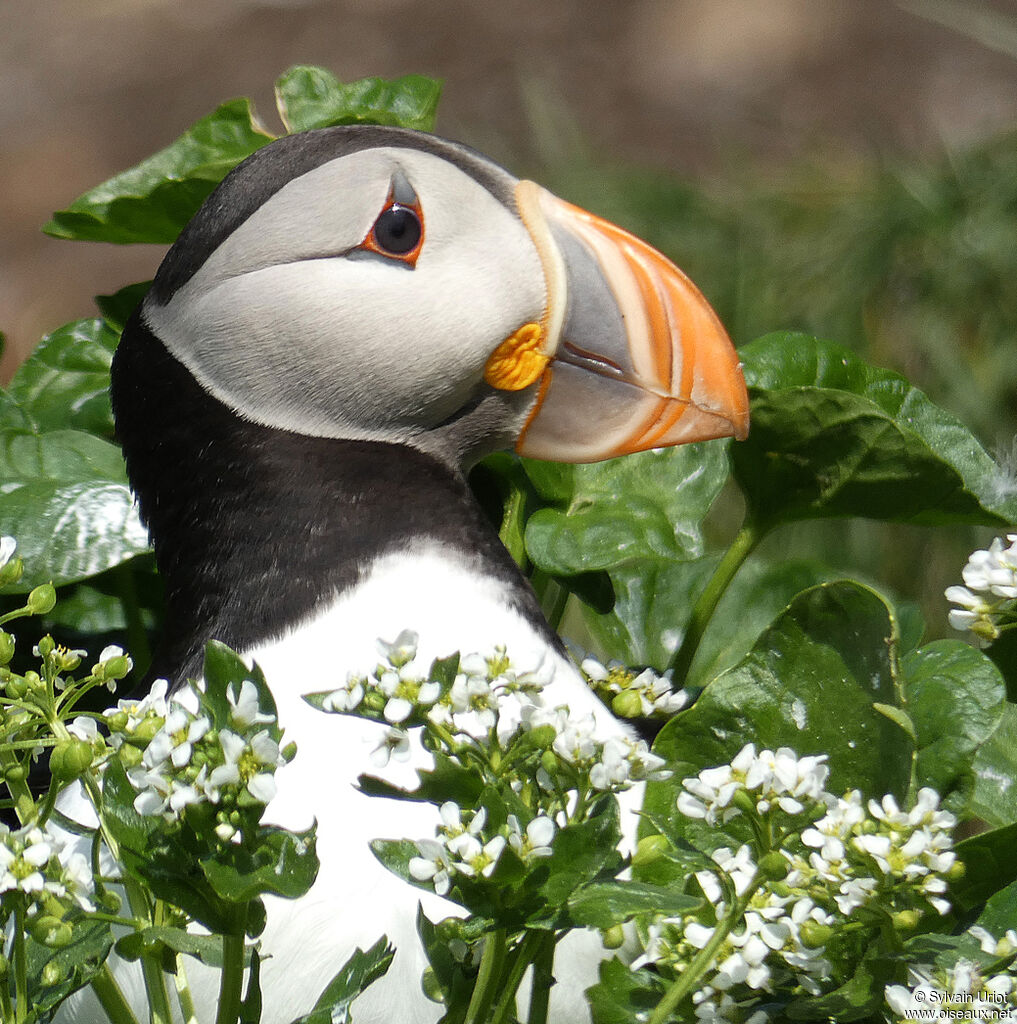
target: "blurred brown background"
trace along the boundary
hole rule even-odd
[[[381,0],[0,0],[0,330],[8,336],[0,376],[3,381],[46,330],[92,311],[91,296],[152,275],[162,250],[61,242],[40,234],[39,225],[80,193],[164,145],[227,97],[252,95],[268,128],[278,131],[270,83],[292,63],[324,64],[342,79],[421,72],[445,79],[438,130],[485,150],[517,172],[531,171],[577,138],[590,154],[704,180],[718,167],[745,160],[771,176],[805,151],[831,163],[867,161],[888,153],[921,155],[969,143],[1017,123],[1017,40],[1005,30],[1017,13],[1014,0],[501,0],[496,2]]]

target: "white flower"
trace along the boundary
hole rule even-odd
[[[741,812],[729,805],[734,795],[742,785],[734,776],[734,771],[732,765],[722,765],[717,767],[703,770],[697,776],[684,779],[682,783],[684,790],[679,796],[677,802],[678,810],[687,817],[704,818],[709,825],[715,825],[719,819],[724,823]]]
[[[37,894],[60,899],[71,897],[85,910],[94,909],[90,899],[93,883],[91,868],[87,858],[72,849],[73,837],[64,838],[50,833],[47,826],[30,825],[14,831],[0,824],[0,893],[13,890],[19,890],[35,898]]]
[[[15,538],[10,536],[5,535],[0,537],[0,570],[6,565],[14,555],[17,545]]]
[[[364,684],[368,681],[362,676],[358,676],[354,672],[349,672],[344,686],[327,695],[323,701],[323,709],[327,711],[342,712],[350,712],[357,708],[363,699],[365,692]]]
[[[516,816],[511,814],[506,818],[509,830],[508,843],[520,858],[525,861],[536,858],[551,856],[552,852],[551,844],[556,830],[554,822],[547,816],[538,816],[529,822],[524,833]]]
[[[111,718],[121,713],[127,714],[127,722],[123,732],[129,735],[135,731],[137,727],[146,717],[165,718],[167,711],[167,700],[168,680],[158,679],[153,683],[149,693],[142,700],[124,699],[119,700],[116,708],[110,708],[103,712],[104,717]],[[116,748],[123,738],[118,733],[114,733],[110,740]]]
[[[440,683],[416,679],[409,666],[404,666],[397,671],[384,671],[378,681],[378,689],[388,698],[383,713],[386,720],[393,724],[400,724],[410,716],[417,705],[428,706],[434,703],[440,694]]]
[[[499,857],[507,842],[505,836],[497,835],[481,847],[480,843],[472,836],[465,834],[449,843],[450,852],[454,852],[451,845],[458,840],[461,848],[460,861],[454,864],[456,870],[468,876],[480,875],[487,878],[493,873]]]
[[[377,647],[382,656],[392,665],[397,668],[401,667],[409,663],[416,655],[419,637],[416,632],[409,630],[402,630],[393,642],[388,642],[380,638],[377,639]]]
[[[143,761],[149,768],[155,768],[168,759],[175,768],[181,768],[189,764],[193,751],[193,745],[201,739],[211,728],[211,722],[205,717],[192,717],[188,711],[178,704],[174,704],[161,729],[152,739],[145,751]]]
[[[411,757],[409,736],[405,731],[395,728],[389,728],[385,732],[381,742],[371,753],[371,760],[374,765],[379,768],[387,766],[392,758],[399,762],[406,762]]]
[[[449,891],[451,884],[450,874],[451,866],[446,848],[437,840],[423,839],[416,842],[421,856],[411,858],[408,867],[411,876],[418,881],[431,881],[437,894],[443,897]]]
[[[209,774],[208,787],[214,791],[225,785],[242,783],[250,794],[261,803],[268,804],[275,795],[276,787],[273,770],[283,763],[277,742],[264,730],[254,735],[249,741],[225,728],[218,735],[225,759],[225,763],[216,767]],[[269,767],[273,771],[263,771]]]
[[[98,732],[97,725],[94,719],[84,716],[78,716],[66,726],[69,733],[79,739],[92,744],[98,737]]]
[[[227,698],[230,708],[230,717],[232,721],[239,729],[244,730],[254,725],[271,723],[275,721],[275,716],[262,713],[260,709],[258,690],[252,680],[243,680],[238,694],[234,684],[227,689]]]

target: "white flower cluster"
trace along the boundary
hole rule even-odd
[[[706,920],[701,914],[658,919],[649,926],[646,953],[637,963],[663,964],[679,974],[714,937],[718,921],[723,920],[732,894],[749,897],[743,921],[722,940],[703,985],[693,998],[699,1021],[739,1020],[738,1001],[748,990],[767,991],[789,979],[807,993],[819,994],[832,975],[829,947],[859,908],[875,901],[888,912],[948,911],[945,876],[955,864],[951,835],[956,818],[939,808],[938,796],[932,789],[920,789],[914,807],[903,812],[891,795],[866,803],[856,790],[839,799],[825,790],[828,773],[825,756],[798,757],[790,748],[758,751],[748,743],[729,764],[707,769],[685,780],[676,806],[683,815],[714,825],[748,813],[771,835],[800,835],[803,852],[772,851],[762,860],[766,870],[760,872],[749,846],[719,849],[712,856],[720,871],[699,871],[695,877],[712,908]]]
[[[236,808],[267,804],[276,794],[275,770],[284,763],[277,740],[265,726],[274,723],[275,717],[260,712],[257,687],[249,679],[226,690],[231,728],[214,731],[209,716],[194,713],[177,700],[166,700],[167,684],[160,679],[142,701],[124,700],[104,713],[110,730],[110,743],[125,762],[136,761],[126,770],[129,779],[138,792],[133,804],[138,813],[147,816],[161,815],[168,823],[178,821],[187,806],[204,802],[218,806],[215,831],[224,842],[234,838],[240,819]]]
[[[378,650],[384,660],[369,674],[350,672],[343,686],[325,695],[321,702],[322,709],[329,712],[360,714],[390,723],[394,728],[388,731],[374,754],[374,763],[384,766],[392,756],[408,756],[408,741],[402,732],[403,728],[423,724],[424,720],[449,728],[453,733],[476,739],[485,737],[502,716],[507,698],[514,698],[518,706],[530,703],[550,680],[554,669],[542,663],[529,671],[522,671],[510,661],[503,646],[488,654],[469,654],[461,658],[454,680],[446,687],[430,677],[430,667],[417,662],[418,634],[405,629],[393,642],[377,640]]]
[[[969,1020],[1017,1021],[1017,977],[1012,963],[1007,971],[987,974],[973,961],[963,957],[951,966],[944,968],[913,966],[909,969],[908,985],[888,985],[884,994],[894,1022],[905,1024],[920,1021],[947,1022],[961,1019]],[[983,952],[996,957],[1010,957],[1017,949],[1017,933],[1012,929],[999,941],[986,930],[977,926],[970,929],[970,934],[979,940]]]
[[[833,917],[801,893],[778,894],[773,888],[761,887],[750,895],[741,928],[728,933],[716,952],[708,982],[693,995],[696,1016],[699,1021],[737,1021],[736,990],[770,991],[776,981],[793,973],[796,982],[809,992],[819,994],[832,969],[822,946],[812,941],[808,930],[831,925]],[[659,918],[649,926],[646,952],[632,965],[663,964],[680,974],[714,937],[716,924],[703,922],[692,916]],[[744,895],[758,874],[749,846],[743,844],[736,852],[724,847],[711,855],[738,897]],[[702,869],[694,875],[719,921],[728,909],[720,873]],[[749,1021],[766,1021],[766,1015],[754,1014]]]
[[[964,586],[954,585],[945,590],[946,599],[960,607],[949,610],[948,620],[954,629],[970,631],[983,646],[998,638],[1001,624],[1017,598],[1017,534],[1007,534],[1008,547],[1004,549],[1002,539],[995,538],[988,549],[973,552],[962,572]]]
[[[416,662],[418,635],[406,629],[392,642],[378,640],[378,649],[384,660],[370,675],[350,673],[344,686],[323,696],[320,707],[329,712],[362,714],[391,724],[372,753],[372,763],[383,768],[391,759],[407,760],[411,753],[406,727],[428,723],[463,741],[484,741],[493,736],[503,743],[515,734],[549,726],[553,738],[552,751],[574,770],[587,773],[593,788],[604,791],[622,789],[638,782],[668,778],[663,759],[651,753],[645,741],[616,736],[604,742],[596,740],[594,716],[576,716],[564,707],[546,708],[541,694],[553,675],[553,667],[543,662],[525,671],[514,665],[503,646],[488,654],[471,653],[460,658],[456,675],[449,686],[429,678],[429,672]],[[538,782],[551,793],[559,788],[543,766],[537,772]]]
[[[87,859],[82,853],[73,849],[73,837],[60,838],[45,826],[30,825],[14,831],[0,823],[0,893],[19,891],[38,901],[48,895],[61,900],[70,899],[86,910],[94,909],[90,898],[93,888],[92,872]]]
[[[449,800],[440,807],[441,824],[437,830],[437,838],[417,840],[419,855],[410,859],[408,869],[414,880],[431,882],[436,893],[443,896],[449,892],[456,874],[467,878],[488,877],[494,872],[501,854],[508,845],[524,863],[552,855],[551,843],[556,831],[555,823],[547,816],[534,817],[523,829],[516,815],[508,815],[506,826],[485,836],[486,810],[466,811],[467,821],[463,817],[464,811],[455,803]]]
[[[590,654],[579,658],[581,672],[599,695],[619,716],[628,718],[639,717],[664,716],[669,717],[685,707],[688,702],[688,694],[683,690],[673,691],[670,669],[661,675],[649,667],[638,672],[617,661],[610,661],[606,666]]]
[[[535,704],[523,707],[522,728],[527,731],[548,727],[553,731],[552,751],[563,762],[576,771],[588,773],[593,789],[604,791],[625,789],[638,782],[665,780],[671,776],[664,759],[652,753],[644,740],[635,740],[627,736],[616,736],[602,742],[595,737],[595,721],[592,715],[578,716],[565,707],[547,708]],[[536,773],[537,782],[547,791],[554,791],[556,783],[547,768],[543,766]]]
[[[892,795],[885,795],[880,803],[870,799],[866,807],[858,790],[849,792],[845,797],[828,801],[828,813],[801,834],[802,842],[813,851],[807,857],[789,856],[793,870],[786,881],[816,894],[829,892],[841,914],[846,915],[878,898],[884,908],[903,909],[926,902],[940,914],[948,913],[951,907],[945,896],[947,885],[944,877],[956,862],[951,833],[957,821],[953,815],[938,808],[938,795],[930,788],[920,789],[914,808],[902,812]]]
[[[703,819],[709,824],[725,823],[742,812],[745,805],[752,805],[759,814],[767,814],[773,809],[778,808],[788,814],[799,814],[808,806],[824,801],[828,771],[826,755],[799,757],[789,748],[780,748],[775,751],[765,749],[757,754],[755,745],[750,743],[742,749],[730,764],[704,770],[697,777],[683,779],[684,790],[679,796],[677,805],[680,812],[688,817]],[[750,799],[747,803],[743,797],[734,803],[736,794],[747,794]]]

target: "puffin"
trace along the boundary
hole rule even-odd
[[[265,820],[298,830],[317,822],[318,878],[299,901],[266,898],[267,923],[261,938],[263,1024],[285,1024],[311,1008],[319,992],[357,946],[365,950],[384,934],[397,949],[391,969],[353,1005],[357,1024],[431,1024],[443,1013],[420,989],[426,961],[416,934],[417,903],[435,921],[462,910],[389,874],[369,850],[370,839],[434,836],[436,807],[365,795],[356,785],[379,738],[378,724],[312,709],[301,695],[342,685],[348,670],[369,671],[378,659],[377,642],[416,632],[419,661],[504,647],[515,663],[550,666],[544,701],[594,716],[600,739],[628,732],[587,687],[466,481],[471,466],[505,448],[534,459],[591,462],[687,442],[747,434],[748,402],[738,356],[714,311],[688,278],[650,245],[457,142],[413,130],[376,126],[336,126],[285,136],[257,151],[224,178],[168,251],[148,292],[126,326],[113,362],[111,396],[131,485],[167,592],[164,631],[145,684],[165,678],[173,689],[199,675],[207,641],[220,640],[262,669],[274,694],[285,737],[298,745],[295,760],[279,771]],[[561,1024],[590,1020],[583,995],[604,952],[595,933],[579,933],[560,947],[549,1018]],[[196,964],[187,971],[197,1006],[213,1019],[217,978]],[[61,1024],[101,1019],[94,997],[86,989],[63,1005]],[[115,973],[130,1003],[145,1006],[138,965],[116,962]],[[412,789],[427,753],[418,748],[408,763],[390,766],[387,779]]]

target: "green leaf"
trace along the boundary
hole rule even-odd
[[[676,892],[674,889],[631,880],[618,880],[591,884],[576,891],[567,901],[570,917],[579,925],[594,927],[603,930],[643,913],[654,913],[666,916],[676,916],[696,911],[704,904],[702,900]]]
[[[70,323],[45,336],[16,372],[9,385],[8,397],[19,405],[37,431],[71,429],[84,431],[112,440],[114,429],[109,397],[109,373],[112,356],[120,336],[101,319],[88,319]]]
[[[222,950],[222,937],[218,935],[201,935],[178,928],[163,926],[152,926],[125,935],[118,940],[115,947],[117,954],[127,960],[135,960],[159,947],[164,947],[174,953],[181,953],[194,957],[203,963],[212,966],[219,967],[223,965]]]
[[[235,697],[239,696],[243,682],[250,681],[257,688],[260,713],[271,716],[273,720],[263,726],[277,742],[281,737],[276,704],[260,667],[256,664],[249,668],[243,659],[227,645],[213,640],[206,645],[203,666],[205,689],[201,699],[203,706],[210,711],[216,728],[236,728],[231,716],[232,710],[229,700],[230,692]]]
[[[0,433],[0,522],[5,533],[16,537],[26,570],[19,588],[28,589],[44,582],[65,583],[89,577],[148,551],[148,536],[137,515],[127,482],[121,453],[115,445],[82,431],[58,430],[42,434],[8,429]]]
[[[1017,844],[1017,823],[972,836],[956,844],[954,848],[958,857],[965,867],[965,873],[961,879],[951,882],[949,895],[953,903],[966,911],[981,905],[998,891],[1017,880],[1017,857],[1013,856]]]
[[[576,890],[597,878],[602,871],[620,865],[620,858],[616,848],[621,838],[618,820],[617,802],[613,799],[604,802],[603,809],[585,822],[564,827],[557,832],[552,842],[552,854],[541,861],[541,868],[546,868],[548,875],[539,888],[542,896],[549,907],[563,907]]]
[[[830,773],[827,789],[837,793],[856,788],[873,798],[890,792],[903,801],[910,775],[913,744],[897,725],[874,709],[873,704],[899,705],[896,626],[891,609],[876,592],[850,580],[818,586],[799,595],[782,615],[763,633],[743,660],[712,682],[689,710],[679,713],[662,729],[653,750],[667,759],[675,774],[668,781],[648,784],[644,811],[671,823],[676,834],[685,836],[697,848],[707,850],[729,843],[741,820],[734,819],[724,833],[676,814],[676,802],[682,780],[708,767],[729,763],[746,743],[773,749],[786,745],[801,755],[828,754]],[[641,876],[659,882],[658,871],[651,867]]]
[[[917,732],[916,783],[935,789],[945,801],[945,806],[955,812],[962,812],[974,785],[973,763],[976,752],[1001,722],[1004,708],[1005,685],[997,668],[984,654],[959,640],[940,640],[908,655],[901,661],[907,712]]]
[[[315,849],[315,828],[298,833],[272,826],[259,827],[254,851],[231,844],[200,861],[200,867],[212,888],[222,899],[235,903],[242,903],[264,894],[271,894],[293,899],[307,893],[316,878],[319,864]]]
[[[644,969],[633,971],[616,958],[602,962],[599,969],[599,982],[587,991],[593,1024],[633,1024],[638,1021],[647,1021],[663,995],[664,988],[662,980],[658,974]]]
[[[28,991],[31,995],[31,1010],[41,1017],[91,980],[104,964],[114,941],[109,923],[79,921],[74,924],[72,941],[66,946],[55,950],[41,945],[30,939],[26,941]],[[53,985],[43,984],[42,976],[48,964],[53,964],[62,979]]]
[[[100,295],[95,297],[95,302],[107,324],[119,334],[126,325],[128,319],[147,293],[152,283],[151,281],[145,281],[124,286],[112,295]]]
[[[525,533],[527,553],[537,567],[555,576],[569,576],[591,571],[615,568],[645,558],[664,560],[685,559],[703,554],[701,523],[728,475],[724,443],[686,445],[659,451],[651,451],[595,464],[545,468],[545,464],[523,461],[527,472],[539,493],[561,507],[541,509],[530,518]]]
[[[354,1000],[371,984],[386,973],[395,955],[395,948],[389,944],[386,936],[382,936],[368,951],[364,952],[358,947],[340,970],[324,989],[311,1012],[298,1018],[291,1024],[333,1024],[337,1021],[352,1021],[349,1009]]]
[[[973,768],[975,779],[974,792],[968,807],[969,813],[984,820],[991,825],[1000,826],[1017,822],[1017,706],[1009,703],[1004,706],[1001,720],[991,735],[980,748],[974,759]]]
[[[1013,882],[987,900],[985,908],[979,917],[977,923],[998,939],[1003,937],[1008,930],[1013,928],[1017,918],[1017,882]]]
[[[823,995],[802,998],[792,1001],[784,1010],[790,1020],[813,1022],[823,1020],[832,1020],[845,1022],[869,1019],[883,1006],[885,986],[893,979],[894,965],[889,958],[877,955],[866,956],[858,964],[852,977],[841,986]]]
[[[732,469],[753,514],[761,526],[817,517],[855,516],[932,525],[963,522],[997,526],[1017,521],[1017,498],[1001,492],[997,466],[967,429],[898,374],[868,366],[848,349],[803,335],[783,333],[765,336],[740,350],[752,402],[752,432],[745,442],[732,446]]]
[[[226,103],[196,123],[171,145],[78,198],[67,209],[57,212],[43,230],[59,238],[120,243],[172,243],[212,190],[233,167],[273,139],[256,123],[249,99],[238,99]]]
[[[102,792],[103,820],[115,840],[122,848],[141,854],[147,849],[150,836],[158,829],[159,819],[153,816],[142,816],[133,808],[137,792],[131,784],[119,758],[111,758],[104,774]]]
[[[327,69],[311,66],[295,66],[282,75],[276,83],[276,100],[280,116],[289,133],[339,124],[380,124],[433,132],[437,106],[441,93],[441,82],[419,75],[408,75],[391,81],[379,78],[366,78],[344,85]]]

